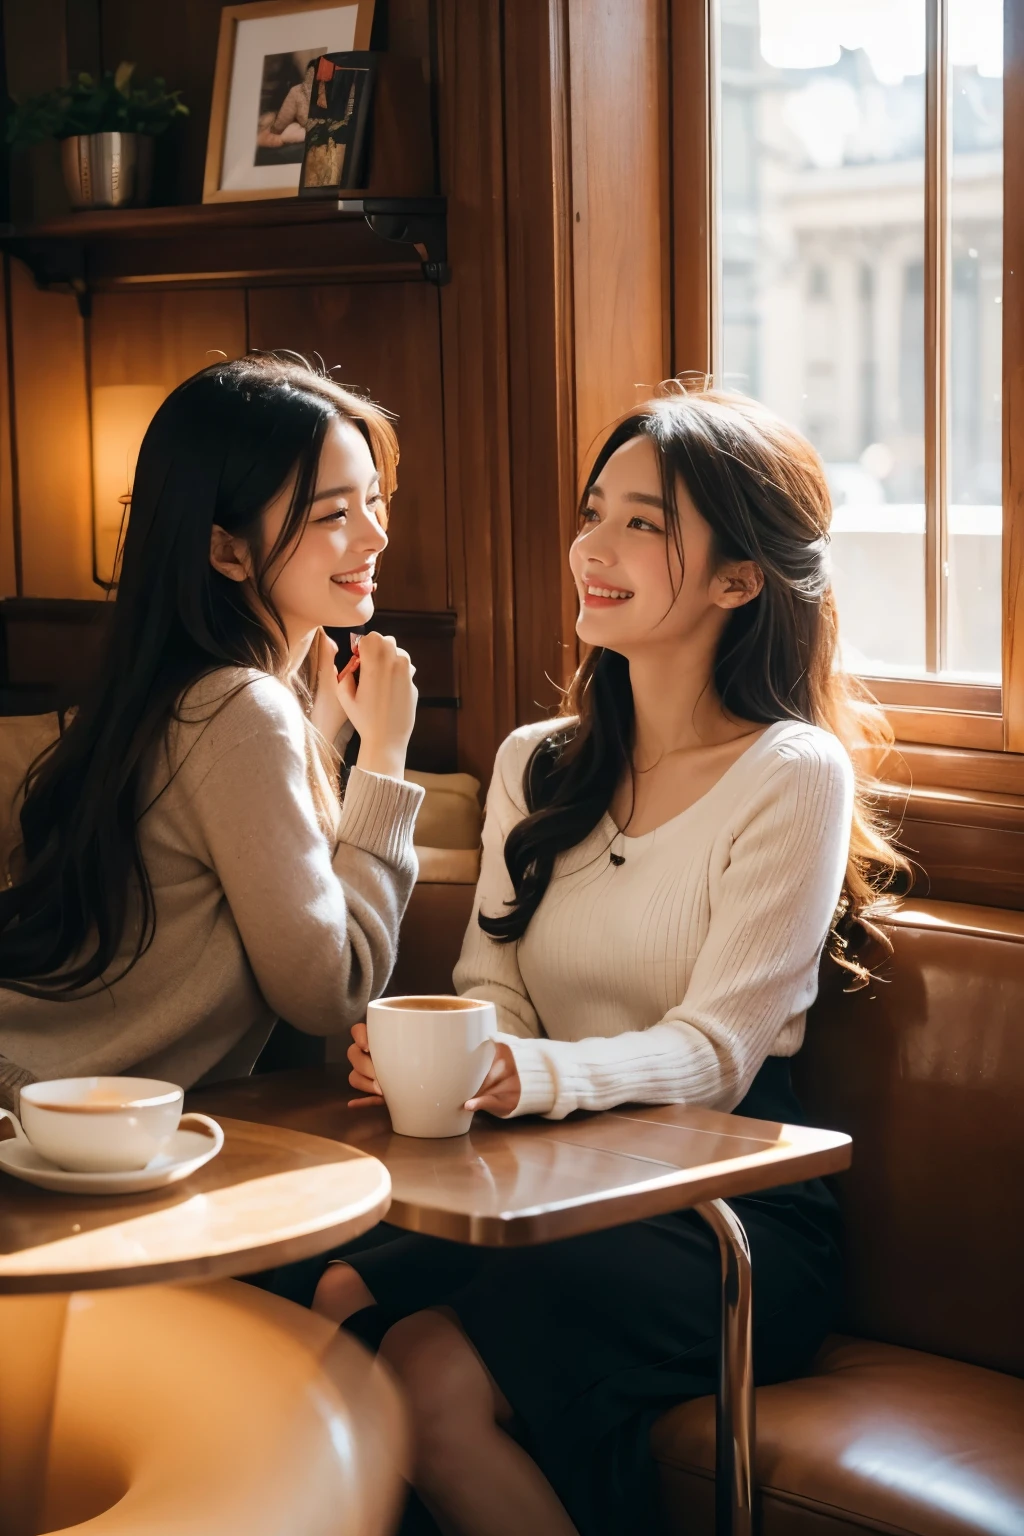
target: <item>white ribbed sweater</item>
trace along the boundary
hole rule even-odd
[[[660,827],[640,837],[624,836],[607,816],[584,842],[557,859],[553,879],[522,941],[499,946],[478,929],[476,911],[497,915],[513,892],[503,858],[504,837],[525,812],[522,772],[535,745],[551,727],[550,720],[516,730],[499,751],[487,802],[482,864],[474,911],[455,976],[457,991],[495,1002],[502,1038],[513,1050],[523,1089],[516,1114],[540,1113],[556,1120],[577,1109],[602,1110],[623,1103],[694,1103],[730,1111],[740,1102],[767,1055],[792,1056],[802,1043],[806,1010],[816,995],[818,963],[841,890],[848,855],[854,774],[846,751],[832,734],[801,723],[780,723],[763,732],[703,798]],[[612,848],[626,863],[611,865]]]

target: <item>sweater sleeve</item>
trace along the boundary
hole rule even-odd
[[[38,1080],[32,1072],[19,1066],[5,1057],[0,1055],[0,1107],[17,1112],[19,1108],[19,1098],[21,1089],[31,1083]]]
[[[577,1109],[604,1110],[623,1103],[691,1103],[731,1110],[743,1097],[784,1025],[813,1002],[821,953],[840,895],[847,862],[852,809],[853,777],[850,762],[837,742],[832,752],[804,744],[782,755],[733,832],[725,865],[711,880],[711,922],[681,1002],[646,1030],[571,1041],[506,1039],[514,1054],[524,1090],[514,1115],[540,1113],[557,1120]]]
[[[318,822],[305,762],[305,726],[298,704],[270,678],[241,692],[216,721],[211,740],[190,773],[191,807],[262,994],[272,1008],[300,1030],[321,1036],[343,1031],[364,1016],[366,1003],[383,990],[395,962],[400,922],[417,874],[411,834],[423,792],[418,786],[353,768],[349,776],[334,846]]]
[[[483,932],[477,920],[481,910],[488,916],[501,916],[515,893],[504,860],[504,844],[510,830],[527,815],[522,789],[523,770],[533,745],[516,732],[499,749],[486,802],[482,841],[481,865],[474,906],[453,980],[458,993],[494,1003],[500,1032],[526,1038],[542,1034],[540,1022],[520,974],[516,943],[500,944]]]

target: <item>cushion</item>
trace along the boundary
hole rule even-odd
[[[406,779],[423,787],[426,793],[418,814],[414,836],[416,844],[435,849],[478,849],[481,841],[482,823],[479,781],[465,773],[440,774],[407,770]]]
[[[866,1530],[915,1536],[1020,1536],[1024,1528],[1024,1381],[1012,1376],[909,1349],[835,1335],[827,1341],[808,1376],[758,1390],[756,1478],[763,1536],[832,1536]],[[661,1473],[670,1532],[713,1536],[715,1426],[714,1399],[705,1397],[673,1408],[654,1426],[653,1445]]]
[[[480,848],[459,848],[424,846],[416,843],[416,851],[419,862],[419,882],[425,884],[464,884],[475,888],[480,866]]]

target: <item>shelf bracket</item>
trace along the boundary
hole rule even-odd
[[[52,241],[36,240],[22,236],[11,238],[14,232],[0,225],[0,246],[25,263],[31,273],[36,286],[42,291],[70,291],[75,297],[80,316],[88,318],[91,307],[91,297],[86,278],[85,253],[80,242],[63,242],[59,245]]]
[[[447,259],[446,203],[444,198],[402,199],[366,197],[356,201],[370,229],[380,238],[409,245],[415,249],[421,261],[424,279],[438,287],[449,283],[451,275]],[[357,205],[342,201],[338,207],[347,211]]]

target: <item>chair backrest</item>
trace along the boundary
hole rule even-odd
[[[854,1166],[837,1181],[847,1223],[849,1287],[844,1328],[850,1332],[1024,1375],[1024,1021],[1024,912],[913,900],[886,924],[895,952],[876,967],[877,981],[852,994],[830,986],[809,1015],[806,1044],[794,1063],[798,1089],[812,1122],[852,1134]]]
[[[20,717],[0,717],[0,868],[6,872],[8,858],[20,839],[20,828],[17,818],[20,807],[22,786],[29,766],[59,735],[60,725],[57,713],[47,713]]]

